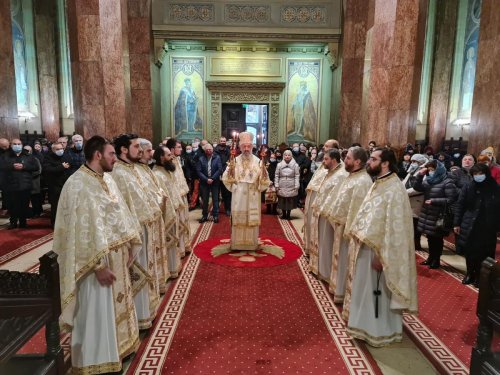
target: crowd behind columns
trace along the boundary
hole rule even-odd
[[[361,239],[370,235],[369,230],[359,219],[342,210],[341,196],[348,197],[348,205],[355,206],[357,214],[367,209],[365,197],[371,194],[374,186],[388,176],[397,176],[398,189],[403,189],[413,216],[413,234],[411,250],[422,250],[421,237],[425,235],[428,245],[428,257],[422,264],[432,269],[439,269],[445,236],[454,234],[457,254],[465,256],[468,269],[463,284],[477,283],[480,264],[487,257],[495,257],[500,207],[500,167],[496,162],[494,149],[488,146],[478,155],[471,155],[457,148],[445,148],[436,153],[429,146],[408,144],[403,150],[395,150],[389,144],[379,148],[373,140],[365,147],[359,144],[343,145],[334,139],[318,145],[301,143],[253,146],[254,154],[264,160],[272,184],[260,197],[268,215],[280,215],[281,220],[291,220],[295,209],[304,209],[304,251],[310,258],[310,271],[327,283],[337,303],[343,303],[346,318],[356,304],[356,282],[350,278],[354,272],[343,253],[369,254]],[[219,214],[231,216],[231,194],[220,181],[232,154],[238,153],[237,148],[231,149],[233,140],[222,137],[216,142],[196,138],[187,144],[168,137],[155,147],[150,141],[131,134],[116,136],[113,145],[115,151],[105,156],[103,145],[88,147],[87,154],[92,151],[93,160],[87,161],[83,137],[77,134],[71,137],[61,137],[50,142],[45,139],[36,140],[31,144],[23,144],[20,139],[0,139],[0,185],[3,214],[9,216],[8,230],[30,230],[29,220],[49,214],[52,227],[56,224],[59,200],[68,179],[74,174],[92,166],[105,166],[101,175],[110,172],[131,214],[137,221],[137,232],[129,250],[143,248],[142,257],[136,257],[137,273],[144,272],[153,283],[142,285],[134,294],[139,329],[148,328],[156,316],[160,294],[165,292],[167,279],[178,276],[181,268],[181,257],[191,250],[188,211],[201,209],[200,223],[212,220],[215,225],[219,222]],[[351,228],[353,236],[362,242],[348,241],[337,234]],[[384,269],[382,253],[379,259],[369,260],[370,267]],[[97,276],[107,267],[99,262],[94,268]],[[113,284],[113,280],[98,276],[97,281]],[[405,301],[407,310],[412,311],[412,302]],[[352,336],[360,337],[353,327]],[[364,321],[351,315],[350,319]],[[360,171],[366,175],[356,175]]]

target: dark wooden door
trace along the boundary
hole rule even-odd
[[[243,107],[241,103],[227,103],[222,105],[222,112],[221,135],[226,137],[228,139],[232,138],[233,131],[234,132],[240,133],[246,130],[246,126],[245,122],[246,118],[246,111]]]

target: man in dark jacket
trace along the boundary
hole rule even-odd
[[[5,198],[5,194],[3,190],[4,177],[4,173],[1,169],[0,172],[0,192],[2,192],[2,203],[0,207],[0,211],[3,216],[4,212],[3,211],[7,209]],[[0,162],[2,161],[1,160],[9,149],[10,147],[10,142],[5,138],[0,138]]]
[[[223,174],[227,166],[227,162],[229,161],[230,157],[230,150],[228,146],[227,148],[226,141],[227,141],[225,137],[221,137],[219,143],[216,147],[214,151],[220,158],[222,167],[222,172]],[[221,184],[220,187],[221,194],[227,216],[230,216],[231,199],[232,195],[230,191],[226,188],[224,184]]]
[[[85,164],[85,158],[83,150],[83,138],[80,134],[76,134],[72,136],[72,143],[70,148],[66,150],[69,157],[70,161],[69,175],[71,175],[79,169],[81,165]]]
[[[198,221],[202,223],[208,220],[208,205],[210,192],[212,196],[213,206],[212,215],[213,213],[214,223],[218,223],[219,199],[220,178],[222,174],[222,167],[220,157],[213,153],[213,146],[207,143],[204,147],[205,154],[200,157],[196,165],[197,173],[200,180],[200,190],[203,203],[202,212],[202,218]]]
[[[26,220],[29,214],[29,204],[32,187],[32,175],[38,168],[34,157],[23,152],[23,146],[20,139],[13,139],[11,143],[11,150],[6,153],[0,162],[0,169],[3,173],[4,180],[3,187],[3,191],[6,196],[7,205],[10,215],[10,224],[8,229],[13,229],[17,227],[19,222],[19,228],[27,228]]]
[[[48,185],[48,190],[49,202],[51,206],[51,221],[52,227],[55,223],[58,201],[64,184],[70,175],[70,159],[67,153],[64,152],[64,147],[62,143],[58,142],[52,144],[52,153],[48,154],[44,159],[43,168],[43,172]]]

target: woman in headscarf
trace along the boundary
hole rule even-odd
[[[289,220],[291,210],[297,207],[296,204],[298,192],[300,185],[300,176],[299,165],[296,163],[290,150],[286,150],[283,154],[283,159],[277,166],[275,175],[274,184],[277,190],[278,200],[278,208],[282,209],[282,214],[281,218]]]
[[[414,185],[413,189],[424,193],[424,203],[420,212],[417,226],[418,232],[426,235],[428,240],[429,254],[428,258],[420,264],[427,265],[432,269],[437,269],[440,265],[440,258],[443,248],[444,238],[448,233],[437,227],[436,224],[441,214],[456,201],[458,192],[452,179],[448,175],[445,166],[439,160],[431,160],[421,169]]]
[[[455,206],[454,231],[458,236],[457,241],[457,245],[463,249],[465,255],[467,268],[467,274],[461,283],[465,284],[477,283],[479,279],[479,274],[481,263],[488,257],[495,258],[496,238],[496,233],[500,228],[500,188],[491,176],[491,172],[487,165],[483,164],[476,164],[470,170],[473,180],[462,188],[459,198]]]

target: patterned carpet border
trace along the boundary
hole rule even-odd
[[[0,265],[5,263],[23,254],[36,248],[53,239],[53,233],[50,233],[40,238],[20,247],[0,257]]]
[[[142,375],[159,374],[162,372],[163,365],[168,353],[171,343],[179,322],[198,268],[200,261],[192,252],[183,270],[181,275],[177,281],[170,297],[165,307],[162,312],[161,316],[157,317],[158,322],[150,336],[155,338],[149,340],[142,353],[139,354],[141,358],[132,374]],[[213,223],[207,221],[201,228],[197,237],[192,243],[193,248],[200,242],[208,239]]]
[[[319,310],[324,320],[329,332],[339,351],[350,374],[372,374],[376,373],[367,357],[356,341],[349,337],[347,333],[345,324],[338,309],[335,305],[329,293],[321,282],[312,275],[308,270],[308,262],[307,257],[303,256],[297,260],[300,269]],[[302,247],[302,240],[295,229],[288,220],[279,220],[282,228],[288,240]]]

